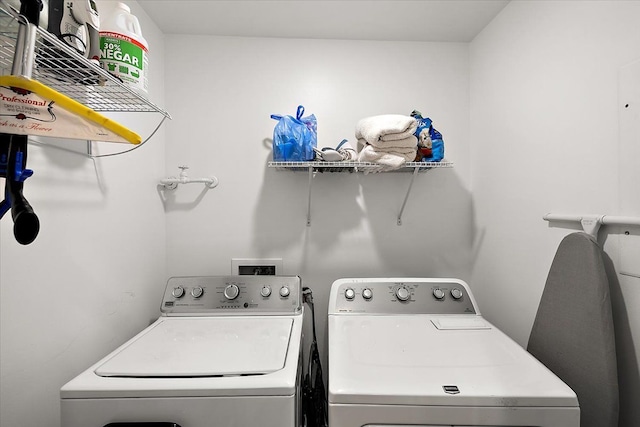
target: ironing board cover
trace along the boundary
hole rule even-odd
[[[613,320],[609,289],[609,283],[604,264],[602,251],[593,237],[585,233],[574,233],[565,237],[560,244],[551,266],[529,340],[528,351],[542,362],[573,389],[579,399],[581,427],[618,427],[618,391],[617,368]]]

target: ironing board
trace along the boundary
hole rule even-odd
[[[601,249],[593,237],[581,232],[568,235],[561,242],[551,266],[529,340],[527,350],[550,369],[575,391],[578,397],[580,408],[581,427],[617,427],[619,402],[614,327],[608,281]]]

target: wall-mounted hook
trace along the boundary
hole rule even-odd
[[[209,189],[215,188],[219,183],[218,179],[214,176],[207,178],[189,178],[187,175],[188,166],[184,165],[178,167],[181,169],[179,177],[171,177],[161,180],[160,183],[164,188],[169,190],[173,190],[177,188],[179,184],[200,183],[204,183]]]
[[[601,225],[615,225],[640,226],[640,217],[601,215],[577,215],[555,214],[549,213],[543,216],[543,219],[547,221],[560,221],[579,222],[581,225],[584,231],[597,239],[597,233]]]

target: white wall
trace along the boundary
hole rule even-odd
[[[8,427],[59,426],[59,389],[68,380],[147,325],[157,315],[159,298],[165,283],[165,222],[162,204],[156,190],[156,181],[164,175],[164,138],[162,130],[148,144],[126,155],[92,161],[88,158],[50,148],[30,145],[28,166],[36,172],[25,182],[25,194],[40,218],[41,232],[33,244],[23,247],[14,240],[10,212],[0,221],[0,425]],[[135,4],[131,4],[151,45],[151,82],[150,97],[160,105],[164,105],[163,86],[163,36]],[[155,125],[160,118],[134,115],[118,117],[119,122],[143,132]],[[94,144],[94,154],[130,148],[131,146]],[[87,146],[84,141],[61,141],[56,145],[81,151]],[[103,11],[111,5],[99,1],[98,8]]]
[[[637,158],[631,166],[626,157],[618,157],[625,152],[620,133],[619,73],[622,67],[640,58],[640,2],[557,1],[551,2],[519,1],[510,3],[470,45],[471,93],[471,175],[477,256],[474,261],[472,281],[477,299],[486,316],[525,347],[549,268],[560,240],[574,229],[551,227],[541,217],[548,212],[582,214],[639,215],[640,205],[629,206],[637,189]],[[640,312],[640,279],[620,275],[620,288],[612,291],[616,313],[621,375],[621,427],[640,426],[640,379],[638,372],[640,321],[636,313]],[[616,234],[621,230],[610,228],[601,231],[600,240],[620,271],[619,259],[628,251],[637,251],[640,244],[637,229],[628,236]],[[637,140],[625,142],[629,148],[638,144]]]
[[[190,165],[189,174],[194,177],[216,175],[220,186],[203,194],[201,185],[181,186],[166,200],[168,275],[228,274],[233,257],[283,257],[284,274],[299,274],[314,291],[320,346],[324,350],[327,301],[330,285],[336,278],[360,276],[443,276],[468,277],[471,237],[470,198],[468,187],[468,52],[466,44],[440,44],[235,38],[168,35],[167,41],[166,95],[174,119],[167,127],[167,170],[175,174],[179,164]],[[308,175],[266,168],[271,156],[270,140],[275,123],[269,114],[294,114],[299,103],[318,118],[319,147],[334,146],[344,138],[354,142],[355,122],[366,116],[389,113],[408,114],[415,108],[432,118],[444,137],[447,157],[455,161],[456,168],[430,171],[417,177],[400,226],[395,224],[411,175],[406,173],[367,175],[322,173],[314,178],[312,188],[312,225],[306,226]]]
[[[158,300],[167,276],[229,273],[232,257],[283,257],[285,274],[300,274],[316,295],[321,351],[326,346],[325,317],[329,286],[336,278],[352,276],[453,276],[469,280],[484,315],[525,346],[550,263],[560,239],[571,230],[549,227],[540,217],[547,212],[639,213],[640,208],[624,204],[634,166],[618,158],[618,71],[640,53],[639,2],[512,2],[472,44],[446,44],[228,38],[161,35],[134,2],[130,2],[151,46],[151,98],[174,116],[146,146],[125,156],[92,161],[48,148],[30,147],[29,166],[37,172],[26,184],[26,194],[42,221],[42,232],[34,244],[22,247],[14,241],[8,216],[0,224],[0,426],[58,426],[58,390],[62,384],[146,325],[158,312]],[[343,137],[352,140],[356,120],[373,114],[405,113],[417,108],[431,117],[444,135],[447,158],[455,162],[456,168],[418,175],[400,227],[395,222],[411,175],[403,173],[379,175],[319,174],[313,179],[312,227],[306,227],[307,174],[268,170],[273,113],[292,114],[300,103],[319,118],[319,146],[335,146]],[[206,192],[198,185],[180,186],[176,192],[156,192],[157,179],[178,172],[177,165],[188,165],[191,177],[217,175],[221,185]],[[628,336],[638,336],[638,279],[622,275],[616,303],[626,309]],[[623,427],[639,426],[638,415],[627,403],[637,398],[637,369],[625,386]],[[614,261],[621,260],[635,243],[604,231],[599,234]],[[127,116],[119,119],[129,126],[153,126],[148,117]],[[638,348],[630,338],[625,343],[631,371]],[[113,151],[113,147],[99,146],[97,152]],[[111,6],[106,1],[99,2],[100,11]]]

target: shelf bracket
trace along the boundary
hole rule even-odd
[[[306,223],[307,227],[311,227],[311,192],[313,177],[313,166],[309,165],[311,166],[308,166],[308,198],[307,215],[307,219]]]
[[[311,211],[312,183],[314,175],[318,170],[323,171],[338,172],[342,171],[347,172],[381,172],[381,165],[376,163],[368,162],[346,161],[310,161],[306,162],[288,161],[269,161],[267,167],[283,170],[291,170],[301,172],[307,169],[308,173],[308,189],[307,212],[307,226],[311,226]],[[398,170],[405,171],[413,170],[412,176],[404,199],[397,218],[397,226],[402,225],[402,215],[406,206],[416,175],[421,171],[429,171],[435,168],[449,168],[453,167],[453,162],[408,162]]]
[[[397,225],[400,226],[402,225],[402,216],[413,185],[415,178],[418,173],[420,168],[419,167],[415,167],[413,172],[411,178],[408,188],[397,218]]]

